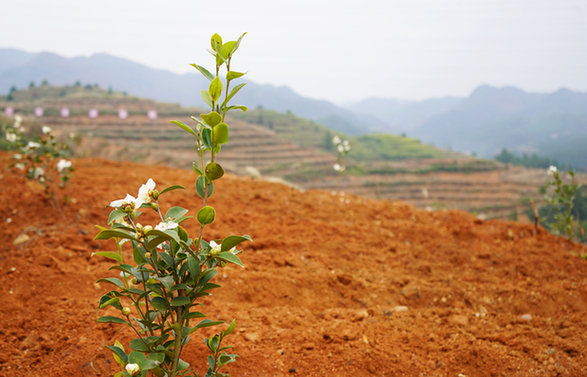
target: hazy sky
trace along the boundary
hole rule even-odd
[[[143,0],[91,1],[69,0],[0,0],[0,47],[11,47],[31,52],[50,51],[69,57],[103,52],[178,73],[194,71],[188,64],[193,62],[210,67],[213,63],[207,51],[210,36],[216,31],[226,40],[234,40],[244,31],[249,32],[233,62],[234,70],[249,71],[248,78],[261,84],[287,85],[303,96],[340,102],[375,97],[410,99],[420,99],[450,95],[465,96],[482,83],[496,86],[513,85],[528,91],[547,92],[564,87],[583,92],[587,91],[587,0],[387,0],[337,1],[301,0],[284,2],[275,0],[223,1],[176,0],[167,2]]]

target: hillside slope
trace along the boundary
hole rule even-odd
[[[587,359],[585,338],[587,307],[587,262],[570,253],[587,253],[587,248],[547,234],[542,228],[535,237],[530,226],[496,221],[481,221],[466,213],[455,211],[425,212],[401,202],[367,200],[347,194],[341,196],[322,191],[301,192],[281,185],[230,176],[219,181],[211,202],[220,214],[205,236],[214,239],[230,233],[250,234],[255,242],[247,244],[242,258],[247,268],[228,267],[218,280],[223,286],[201,309],[210,319],[237,320],[237,330],[227,340],[241,357],[229,370],[233,377],[257,375],[353,376],[394,375],[471,376],[586,375]],[[91,241],[97,232],[94,224],[105,224],[109,211],[104,205],[135,190],[150,177],[161,187],[179,183],[189,190],[166,193],[162,206],[183,205],[193,214],[199,205],[193,190],[194,172],[98,159],[75,159],[71,191],[73,201],[65,218],[59,218],[43,199],[42,189],[3,169],[0,190],[2,237],[0,248],[0,350],[0,375],[93,377],[112,375],[118,370],[104,346],[118,339],[127,347],[132,334],[118,326],[94,322],[104,312],[97,309],[96,301],[108,288],[95,280],[115,274],[106,270],[111,264],[91,253],[113,249],[114,243]],[[182,356],[203,376],[206,353],[201,339],[213,330],[195,333]],[[191,234],[197,229],[193,219],[184,223]],[[143,225],[156,220],[147,213]]]

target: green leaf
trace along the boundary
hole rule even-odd
[[[219,77],[215,77],[210,84],[209,89],[208,91],[213,102],[217,102],[218,101],[220,97],[222,92],[223,86],[222,82]]]
[[[210,94],[207,90],[201,90],[201,97],[207,105],[211,108],[213,108],[213,104],[211,95]]]
[[[197,284],[198,287],[201,287],[210,281],[218,272],[217,270],[212,268],[213,269],[207,269],[201,276]]]
[[[99,318],[98,317],[97,322],[104,323],[114,323],[125,324],[129,324],[127,321],[121,318],[110,316],[103,316]]]
[[[161,297],[153,297],[155,298],[151,299],[151,303],[153,307],[159,310],[164,311],[168,309],[168,305],[166,301],[166,300]]]
[[[112,284],[124,290],[126,289],[125,285],[124,284],[120,279],[112,277],[108,278],[101,278],[96,281],[96,283],[105,282]]]
[[[128,362],[128,357],[124,351],[124,350],[120,348],[117,346],[104,346],[110,350],[120,358],[124,363],[124,365],[123,366],[127,364]]]
[[[193,168],[196,173],[201,176],[203,175],[201,171],[195,162],[193,164]]]
[[[224,102],[223,105],[224,107],[240,90],[241,89],[247,84],[245,83],[241,83],[237,85],[232,89],[227,98]]]
[[[204,320],[201,322],[193,328],[191,328],[193,329],[189,332],[192,333],[198,329],[208,327],[219,325],[224,323],[224,321],[218,321]]]
[[[138,241],[136,237],[126,232],[112,229],[107,229],[100,231],[96,237],[95,236],[94,240],[100,240],[98,239],[106,240],[114,237],[115,238],[131,239],[132,240]]]
[[[232,71],[228,71],[226,77],[227,80],[232,80],[241,77],[246,74],[246,72],[244,73]]]
[[[144,363],[140,364],[140,367],[141,371],[146,371],[154,369],[158,367],[159,367],[160,363],[159,361],[153,360],[146,360]]]
[[[215,220],[215,216],[216,214],[214,208],[210,206],[205,206],[199,211],[196,217],[198,221],[201,225],[206,225],[210,224]]]
[[[236,319],[233,319],[232,323],[230,325],[224,332],[224,336],[228,335],[233,332],[236,326]]]
[[[228,262],[244,267],[244,266],[241,260],[235,255],[229,252],[220,252],[217,256],[217,258],[221,259],[227,262]]]
[[[173,277],[171,276],[165,276],[161,277],[154,277],[153,279],[162,283],[165,288],[169,291],[173,285],[174,281]]]
[[[169,239],[174,239],[178,244],[180,241],[179,237],[176,231],[173,229],[162,231],[153,229],[148,232],[148,236],[151,237],[151,236],[162,237]]]
[[[160,195],[167,192],[178,189],[184,189],[185,191],[185,187],[184,187],[180,185],[173,185],[166,188],[160,192]]]
[[[187,209],[177,206],[170,208],[166,213],[164,217],[165,221],[166,220],[171,218],[173,220],[182,216],[186,214],[188,211]]]
[[[198,138],[198,136],[196,132],[190,127],[188,125],[181,121],[175,120],[171,120],[170,122],[177,125],[178,126],[194,136],[194,137]]]
[[[209,80],[212,81],[214,78],[214,76],[205,68],[196,64],[189,64],[194,67],[201,73]]]
[[[229,41],[224,44],[217,50],[220,55],[225,59],[223,60],[228,60],[232,55],[234,48],[236,44],[236,41]]]
[[[197,318],[206,317],[206,315],[200,312],[192,312],[183,317],[186,319],[190,319]]]
[[[166,242],[167,240],[172,239],[169,237],[155,237],[148,240],[147,247],[149,250],[153,250],[159,245],[162,243]]]
[[[109,225],[113,222],[117,220],[125,217],[129,214],[123,211],[119,210],[116,209],[111,212],[108,219],[108,223]]]
[[[171,306],[177,307],[180,306],[188,305],[191,302],[189,298],[185,296],[180,296],[172,298],[171,302]]]
[[[218,284],[214,283],[207,283],[203,285],[201,289],[202,292],[210,290],[210,289],[221,288],[222,286]]]
[[[214,149],[213,148],[211,140],[211,130],[207,128],[204,128],[202,131],[202,140],[205,146],[210,150]]]
[[[205,170],[206,177],[211,181],[217,180],[221,178],[224,174],[224,170],[221,165],[218,164],[214,162],[210,162],[206,167]]]
[[[114,252],[96,252],[91,254],[91,256],[94,256],[95,255],[104,257],[118,261],[120,263],[122,263],[122,258],[118,253]]]
[[[218,51],[217,50],[221,45],[222,47],[222,38],[216,32],[211,38],[211,46],[214,51]]]
[[[178,371],[181,371],[186,369],[189,368],[190,364],[180,359],[179,359],[177,367]]]
[[[196,183],[196,191],[198,195],[202,198],[204,198],[204,179],[206,178],[201,176],[197,178]],[[207,197],[208,196],[209,198],[212,194],[214,190],[214,183],[208,180],[209,184]]]
[[[190,289],[190,287],[185,284],[181,283],[178,283],[180,284],[173,285],[170,290],[170,291],[185,290]]]
[[[208,114],[200,114],[200,116],[204,121],[207,125],[213,128],[217,125],[222,121],[222,118],[220,114],[214,111],[213,111]]]
[[[102,309],[106,308],[107,306],[111,305],[121,310],[122,308],[120,304],[120,297],[117,297],[111,298],[105,295],[101,297],[100,302],[99,308]]]
[[[241,105],[232,105],[234,106],[229,106],[226,110],[226,111],[233,110],[243,110],[241,111],[245,112],[249,109],[245,106]]]
[[[190,274],[194,279],[198,276],[200,267],[199,261],[197,259],[190,255],[188,255],[187,260],[190,273]]]
[[[213,142],[219,144],[224,144],[228,142],[229,140],[229,132],[228,125],[225,123],[219,123],[212,131],[212,136],[211,134],[212,140]]]
[[[134,352],[135,354],[139,354],[146,358],[141,352],[148,352],[149,350],[147,346],[145,344],[140,338],[137,338],[130,341],[130,348],[136,351],[141,351],[139,352]],[[131,363],[131,356],[133,353],[132,351],[129,355],[129,363]]]
[[[233,53],[238,49],[242,41],[242,40],[247,33],[248,32],[246,32],[242,34],[238,39],[235,44],[233,51]]]
[[[230,250],[237,245],[241,243],[247,241],[251,241],[252,243],[252,240],[250,236],[246,235],[240,236],[232,235],[227,237],[221,241],[221,251],[228,251]]]
[[[116,265],[112,266],[107,270],[117,270],[130,274],[132,274],[132,270],[133,266],[126,264],[122,264],[120,265]]]

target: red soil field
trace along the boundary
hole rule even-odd
[[[212,239],[234,234],[249,234],[255,242],[245,244],[241,257],[247,268],[231,266],[221,270],[215,281],[225,286],[204,301],[203,311],[213,320],[237,321],[237,330],[226,339],[241,357],[226,370],[234,376],[578,376],[587,375],[587,262],[574,254],[587,253],[586,247],[549,234],[542,227],[534,237],[532,225],[497,221],[481,221],[462,211],[421,211],[403,202],[367,200],[353,195],[318,191],[300,192],[287,186],[228,175],[219,181],[210,202],[218,211],[217,221],[206,229],[205,238]],[[201,204],[194,191],[195,174],[191,171],[95,159],[75,159],[70,203],[63,218],[50,205],[39,186],[5,170],[7,154],[0,154],[0,341],[0,376],[110,376],[120,370],[105,346],[120,340],[127,349],[133,334],[121,325],[96,323],[97,317],[117,313],[97,308],[97,300],[109,288],[94,282],[101,277],[114,276],[110,261],[90,254],[115,249],[114,241],[92,241],[97,232],[96,224],[105,226],[109,212],[105,205],[136,190],[151,177],[160,189],[178,183],[189,189],[164,194],[161,207],[184,206],[194,216]],[[194,333],[182,356],[201,376],[205,373],[206,353],[202,338],[214,332],[213,328]],[[192,235],[198,224],[193,218],[183,224]],[[156,224],[154,217],[142,215],[141,224]]]

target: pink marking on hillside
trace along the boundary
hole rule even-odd
[[[147,113],[148,118],[152,120],[158,119],[157,118],[157,112],[154,110],[149,110]]]
[[[98,117],[99,113],[98,114],[98,109],[93,108],[89,110],[88,115],[89,117],[93,119]]]
[[[14,113],[14,109],[11,107],[6,107],[4,110],[5,115],[10,116],[12,116]]]
[[[128,111],[124,109],[119,109],[118,113],[118,117],[121,119],[127,119],[128,117]]]
[[[70,113],[69,109],[67,108],[62,108],[60,111],[61,117],[69,117]]]
[[[34,113],[36,117],[42,117],[44,115],[44,111],[43,108],[39,107],[37,107],[34,109]]]

